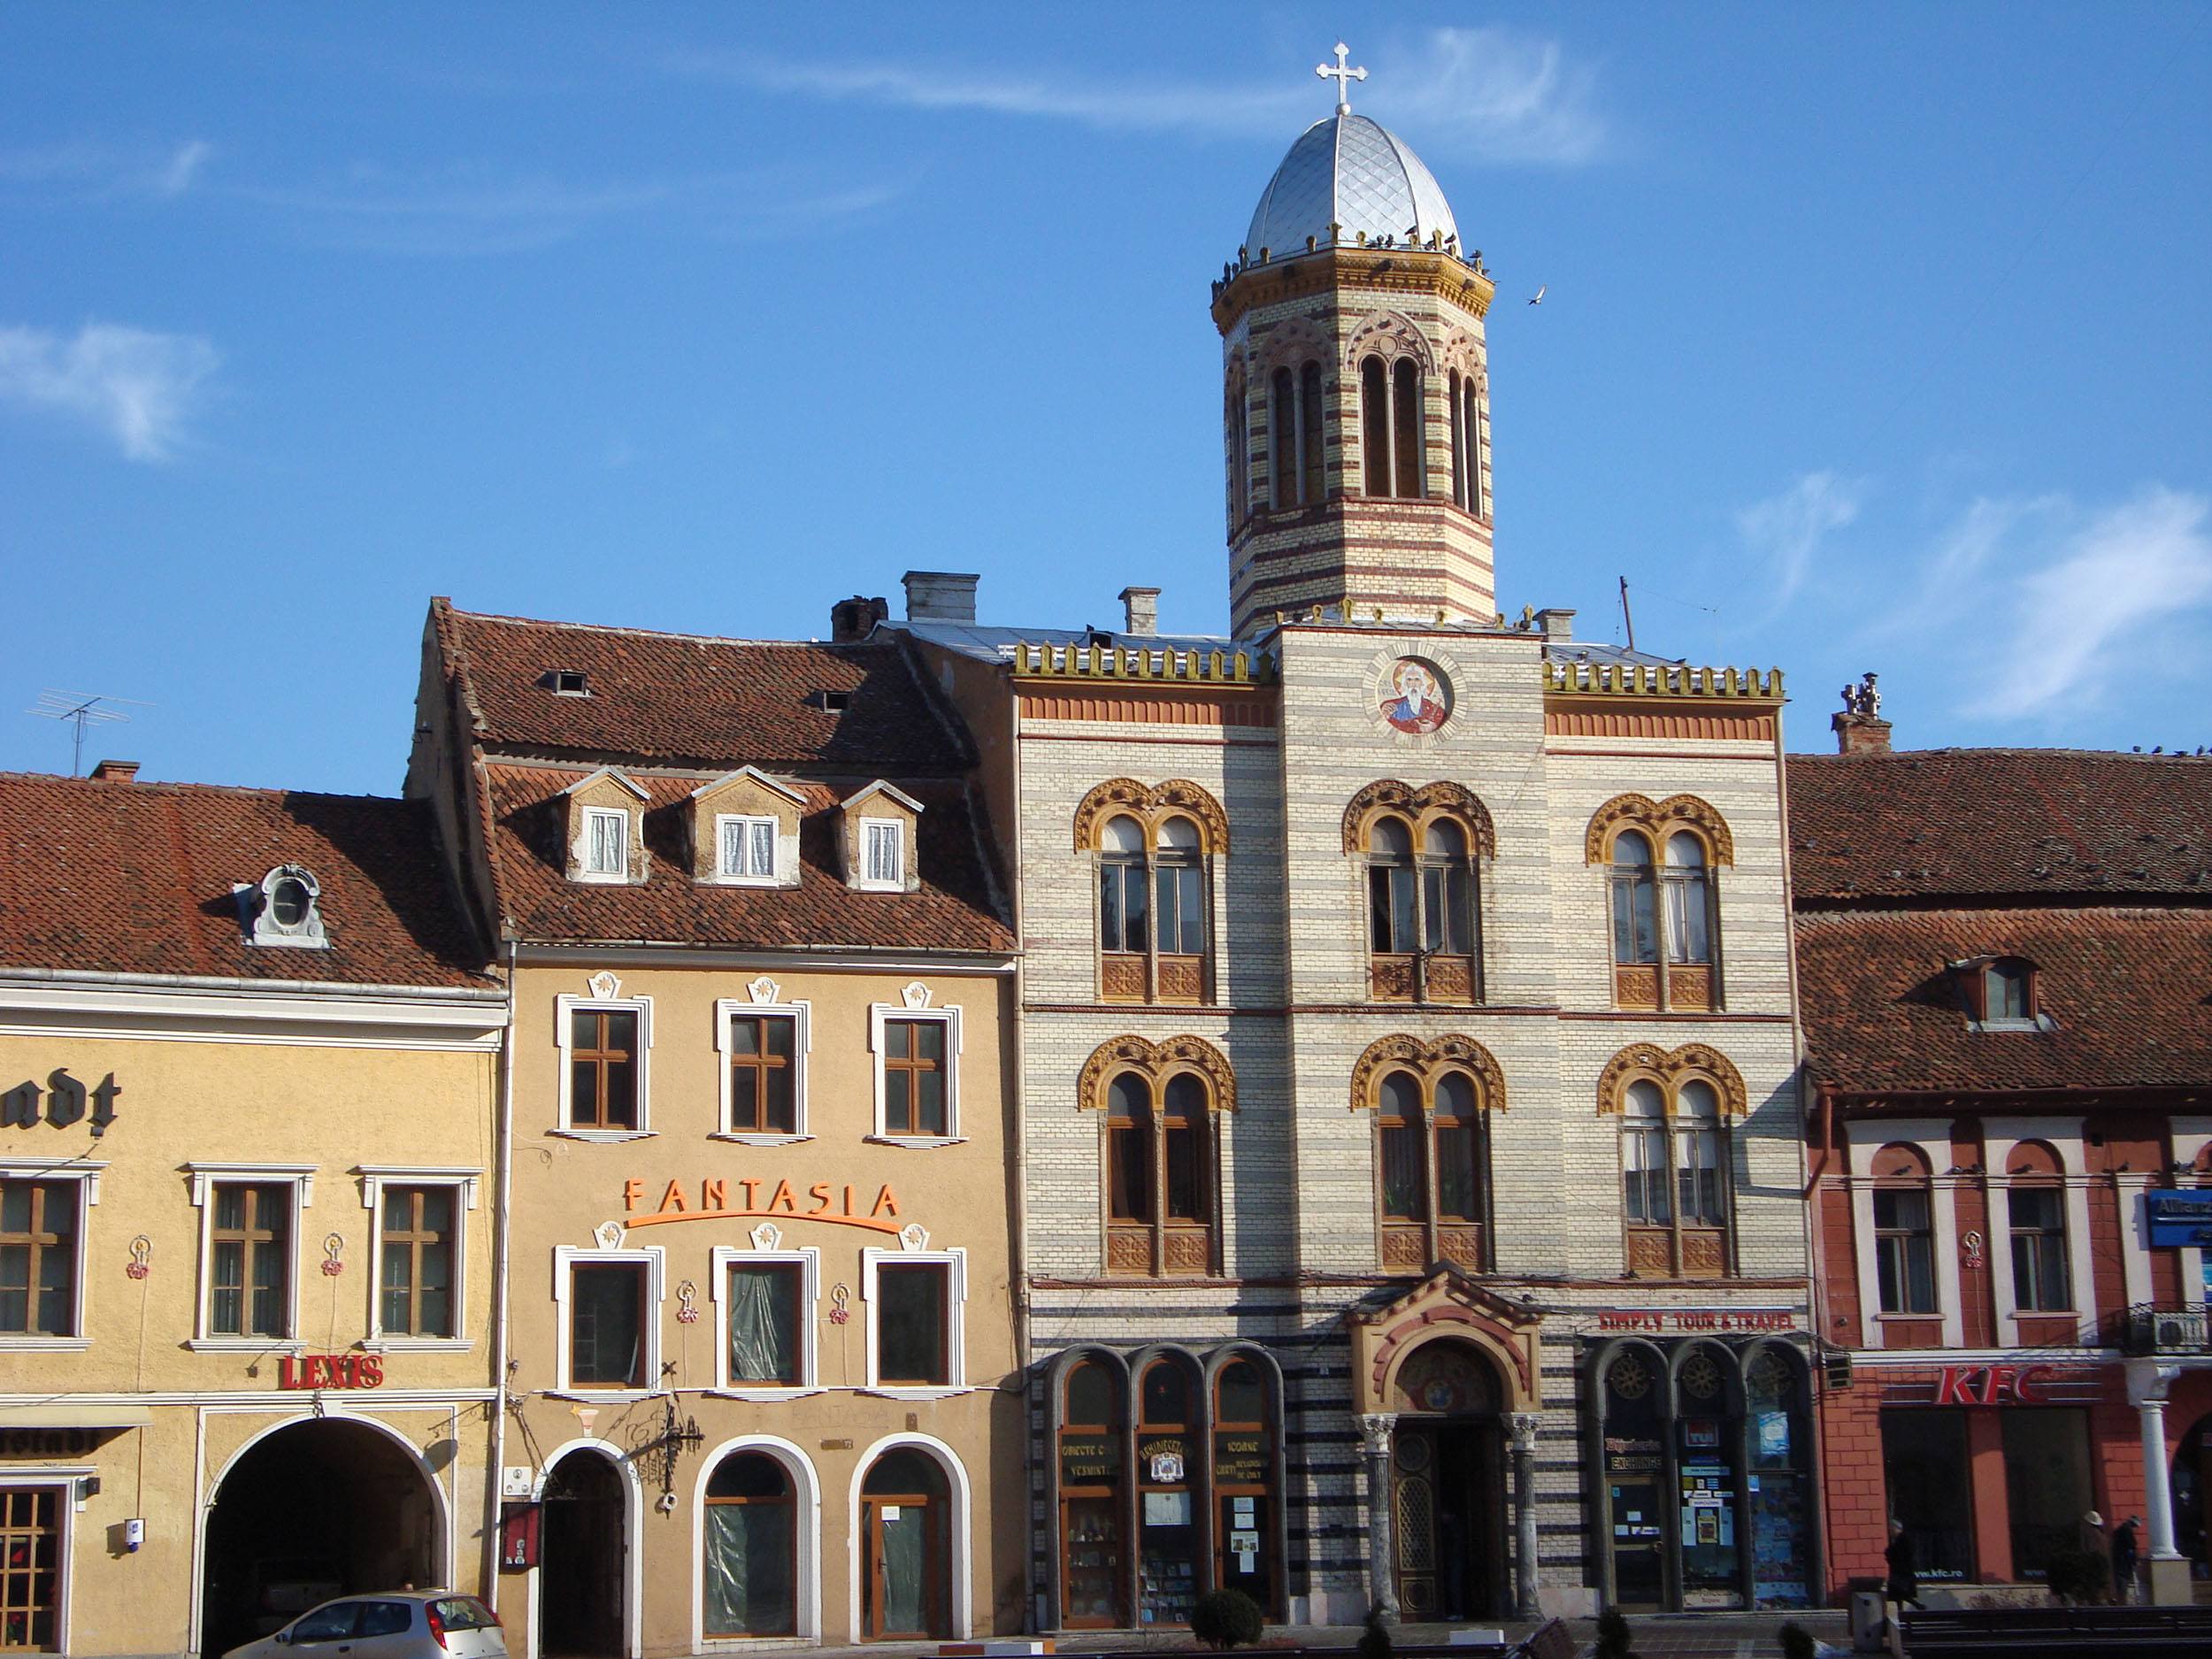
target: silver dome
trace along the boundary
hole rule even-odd
[[[1333,222],[1341,242],[1357,242],[1363,231],[1370,243],[1384,237],[1426,242],[1434,231],[1454,239],[1457,233],[1450,206],[1429,170],[1402,141],[1364,115],[1340,113],[1317,122],[1294,143],[1260,198],[1246,241],[1247,257],[1256,259],[1264,247],[1277,258],[1304,252],[1308,236],[1325,247]]]

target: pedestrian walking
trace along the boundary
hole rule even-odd
[[[1885,1594],[1887,1600],[1902,1607],[1909,1604],[1917,1609],[1921,1606],[1917,1592],[1916,1565],[1912,1540],[1902,1522],[1894,1519],[1891,1523],[1891,1540],[1884,1553],[1888,1573]]]
[[[2134,1602],[2139,1553],[2138,1532],[2139,1517],[2130,1516],[2112,1530],[2109,1550],[2114,1594],[2116,1602],[2124,1605]]]

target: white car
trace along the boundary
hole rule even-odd
[[[224,1659],[507,1659],[503,1631],[496,1615],[475,1596],[443,1590],[408,1590],[349,1596],[322,1603],[265,1637],[230,1650]]]

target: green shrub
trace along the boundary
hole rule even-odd
[[[1219,1650],[1256,1642],[1262,1634],[1263,1621],[1261,1609],[1249,1595],[1233,1587],[1210,1592],[1196,1601],[1189,1623],[1194,1635]]]
[[[1778,1634],[1783,1659],[1814,1659],[1817,1649],[1816,1639],[1801,1626],[1792,1621],[1782,1624]]]
[[[1394,1652],[1394,1644],[1389,1627],[1384,1623],[1381,1606],[1371,1606],[1363,1622],[1364,1629],[1356,1644],[1356,1659],[1391,1659]]]

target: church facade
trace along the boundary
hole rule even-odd
[[[1231,635],[1160,635],[1155,588],[1128,588],[1119,631],[980,623],[973,576],[910,572],[903,621],[866,599],[835,608],[846,637],[902,633],[971,726],[1021,938],[1019,1105],[1033,1624],[1046,1630],[1173,1627],[1209,1588],[1244,1588],[1277,1620],[1355,1624],[1370,1608],[1423,1622],[1627,1609],[1809,1605],[1820,1583],[1799,1090],[1782,812],[1780,674],[1703,667],[1574,640],[1570,611],[1500,615],[1493,563],[1486,273],[1428,170],[1388,131],[1340,105],[1288,151],[1211,299],[1222,338]]]

